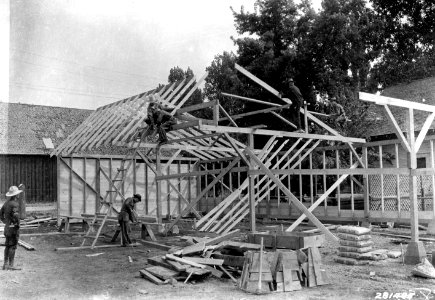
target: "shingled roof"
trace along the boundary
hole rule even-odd
[[[91,110],[35,105],[0,102],[0,154],[48,154],[42,138],[50,138],[55,148],[58,145],[78,126],[91,114]]]
[[[75,130],[93,111],[91,110],[62,107],[45,106],[28,104],[0,102],[0,154],[19,154],[23,155],[38,154],[44,154],[49,155],[52,150],[46,149],[43,139],[50,138],[55,148]],[[79,154],[108,155],[125,155],[129,149],[124,147],[110,146],[100,146],[99,148],[80,152]],[[165,151],[162,154],[169,156],[175,151]]]
[[[428,78],[401,84],[387,88],[381,93],[381,95],[409,101],[422,103],[431,105],[435,105],[435,77]],[[373,137],[394,134],[393,126],[390,122],[382,106],[372,104],[369,110],[368,120],[371,121],[371,125],[368,136],[372,136]],[[407,109],[390,106],[390,108],[398,123],[403,132],[407,132]],[[428,114],[429,113],[415,110],[414,114],[415,126],[415,131],[420,131]],[[435,121],[430,128],[435,130]]]

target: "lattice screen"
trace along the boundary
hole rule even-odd
[[[384,198],[384,211],[398,211],[397,179],[397,175],[387,174],[389,175],[383,175],[383,194],[382,192],[381,175],[369,175],[370,208],[370,210],[382,210],[382,205],[381,198]],[[418,209],[423,211],[428,210],[432,210],[433,203],[432,196],[433,192],[432,179],[431,175],[417,176],[417,194],[419,198],[418,203]],[[409,190],[409,176],[405,175],[399,175],[399,187],[400,191],[399,193],[401,205],[401,210],[406,211],[410,211]]]

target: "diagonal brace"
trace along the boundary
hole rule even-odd
[[[333,235],[310,211],[306,208],[304,204],[299,201],[285,186],[258,158],[246,147],[245,153],[251,157],[252,159],[266,174],[284,193],[300,211],[304,213],[320,230],[324,232],[327,237],[334,241],[338,241],[338,238]]]

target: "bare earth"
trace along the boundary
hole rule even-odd
[[[242,291],[229,279],[220,279],[209,277],[203,280],[191,281],[186,284],[179,282],[175,285],[156,285],[140,277],[139,270],[147,266],[147,258],[165,253],[164,251],[142,246],[131,248],[109,248],[86,250],[54,251],[58,247],[79,246],[83,238],[77,235],[26,236],[24,235],[37,230],[21,230],[22,235],[21,239],[33,245],[37,251],[28,251],[22,247],[18,247],[16,261],[22,271],[0,271],[0,299],[205,299],[308,299],[312,300],[327,299],[407,299],[435,299],[435,280],[415,277],[411,275],[412,266],[401,265],[401,259],[389,259],[372,263],[364,266],[351,266],[339,264],[333,261],[337,251],[335,245],[328,242],[321,250],[323,262],[329,276],[331,284],[325,286],[310,288],[304,288],[300,291],[287,293],[276,293],[265,295],[254,295]],[[400,250],[400,245],[392,243],[394,239],[372,234],[376,249]],[[175,237],[158,237],[160,243],[174,244],[179,239]],[[46,225],[41,231],[57,231],[54,225]],[[426,251],[431,252],[435,247],[434,243],[425,243]],[[408,229],[390,229],[402,234],[410,234]],[[86,254],[104,253],[98,256],[87,257]],[[128,256],[133,257],[133,262],[129,263]],[[375,272],[375,276],[370,276],[370,272]],[[5,247],[0,246],[1,254]],[[0,261],[3,265],[3,254]],[[139,232],[133,232],[134,237]],[[73,230],[80,230],[79,226]]]

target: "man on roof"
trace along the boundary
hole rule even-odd
[[[294,125],[298,128],[296,128],[296,132],[304,132],[301,127],[300,110],[301,106],[303,106],[304,102],[304,100],[302,95],[298,87],[294,84],[294,80],[290,77],[286,82],[286,87],[285,91],[283,95],[281,95],[282,98],[286,98],[291,100],[292,104],[290,108],[292,119],[296,124]]]
[[[176,124],[175,118],[169,113],[172,109],[167,108],[163,108],[159,103],[153,101],[148,104],[147,113],[147,117],[145,121],[148,125],[148,129],[145,134],[146,136],[150,135],[154,135],[157,130],[159,137],[159,143],[164,143],[168,141],[166,134],[166,131],[172,130],[172,126]]]

